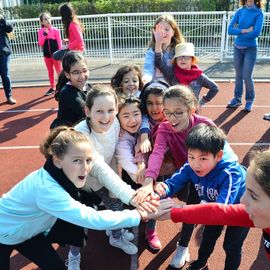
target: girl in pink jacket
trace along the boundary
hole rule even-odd
[[[60,31],[56,28],[51,25],[51,17],[49,13],[45,12],[46,13],[41,13],[39,17],[41,23],[41,27],[38,32],[38,42],[39,46],[41,46],[43,50],[44,60],[48,73],[48,75],[50,83],[50,89],[45,93],[45,97],[54,93],[55,85],[54,70],[55,68],[56,73],[59,75],[62,69],[62,67],[61,62],[54,59],[53,58],[53,53],[60,49],[61,49],[62,45],[61,44],[61,40]]]
[[[67,39],[68,44],[67,45],[67,49],[72,50],[81,51],[79,52],[84,52],[84,47],[83,34],[82,34],[84,29],[82,24],[80,22],[75,13],[75,11],[70,3],[64,3],[59,7],[59,11],[62,18],[62,22],[64,26],[64,34]]]

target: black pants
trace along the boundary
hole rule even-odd
[[[10,256],[13,250],[16,250],[24,256],[44,270],[62,270],[66,269],[65,265],[57,253],[52,246],[48,239],[42,234],[40,234],[22,243],[14,245],[8,245],[0,244],[0,260],[1,270],[10,270]]]
[[[224,270],[237,270],[241,262],[241,256],[242,246],[245,239],[249,231],[249,228],[240,227],[234,226],[227,226],[224,239],[223,248],[226,254],[225,265]],[[205,226],[203,234],[203,238],[199,250],[198,255],[198,259],[203,261],[207,261],[214,249],[217,240],[221,234],[223,226]]]

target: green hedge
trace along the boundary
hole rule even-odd
[[[71,1],[78,15],[104,14],[109,13],[122,13],[143,12],[147,12],[188,11],[211,11],[216,10],[217,6],[217,1],[213,0],[144,0],[94,0],[90,1],[84,0],[78,1]],[[46,10],[50,12],[54,16],[59,16],[58,8],[60,3],[49,4],[45,3],[43,4],[24,5],[12,8],[4,8],[2,11],[0,8],[0,13],[5,14],[11,19],[22,18],[37,18],[40,13]]]

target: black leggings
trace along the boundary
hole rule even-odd
[[[11,254],[14,249],[16,250],[24,256],[44,270],[62,270],[66,269],[65,264],[54,249],[48,239],[42,234],[38,234],[38,235],[26,241],[19,244],[14,245],[10,245],[0,244],[0,260],[1,270],[10,270],[10,258]]]

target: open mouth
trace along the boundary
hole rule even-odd
[[[82,181],[86,179],[86,176],[78,176],[78,178]]]

